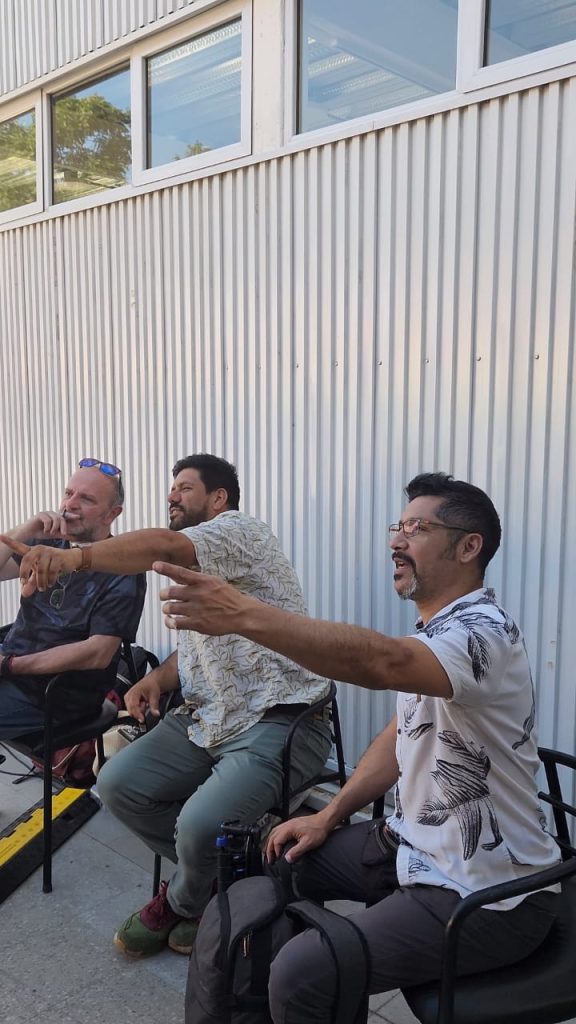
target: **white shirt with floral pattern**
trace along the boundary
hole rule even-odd
[[[438,612],[427,624],[418,623],[416,637],[434,653],[450,680],[454,696],[448,699],[399,693],[397,704],[398,730],[396,752],[400,773],[396,791],[396,810],[387,824],[401,839],[397,857],[397,873],[401,886],[420,884],[448,887],[463,896],[486,886],[526,876],[559,862],[558,848],[546,827],[546,820],[537,793],[536,774],[540,765],[534,728],[534,692],[524,640],[513,620],[497,605],[493,590],[481,589],[463,596]],[[517,905],[524,896],[495,903],[490,909],[505,910]]]
[[[208,636],[192,631],[178,631],[178,669],[185,703],[179,711],[190,715],[189,738],[199,746],[212,747],[241,733],[258,722],[268,709],[278,704],[312,703],[328,692],[328,682],[282,656],[238,635]],[[266,524],[238,511],[226,511],[213,519],[182,531],[194,544],[200,571],[221,577],[243,592],[282,609],[303,615],[307,613],[300,584],[295,571],[282,551],[277,539]]]

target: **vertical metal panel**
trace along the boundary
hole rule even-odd
[[[0,97],[33,81],[57,67],[65,67],[68,63],[156,22],[179,10],[193,6],[196,0],[97,0],[0,0]]]
[[[162,190],[123,202],[0,234],[0,326],[4,371],[1,380],[2,523],[18,522],[39,505],[56,503],[65,476],[82,453],[109,458],[125,468],[128,495],[124,529],[166,522],[165,496],[173,460],[192,450],[212,449],[238,462],[246,510],[271,522],[297,567],[314,614],[353,621],[394,634],[410,630],[415,609],[398,601],[392,590],[386,526],[401,512],[403,483],[421,469],[445,469],[487,488],[502,513],[505,541],[488,577],[525,631],[538,691],[541,739],[571,749],[576,721],[575,634],[569,623],[574,597],[576,490],[573,257],[576,185],[576,80],[569,80]],[[394,697],[341,687],[348,757],[353,762],[391,711]],[[162,654],[171,640],[161,625],[154,580],[142,627],[143,640]],[[12,612],[15,594],[0,587],[2,621]]]

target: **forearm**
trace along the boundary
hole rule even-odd
[[[247,600],[239,616],[237,632],[262,646],[269,647],[310,670],[325,677],[348,682],[370,689],[384,689],[395,688],[394,681],[400,674],[404,658],[399,649],[399,641],[362,627],[328,622],[286,612],[273,606]]]
[[[153,679],[158,685],[161,693],[177,690],[180,686],[180,682],[178,672],[178,657],[177,652],[173,652],[166,660],[155,669],[147,675],[147,679]]]
[[[89,567],[91,571],[109,572],[121,575],[130,575],[149,570],[161,551],[178,564],[189,567],[197,565],[194,545],[185,535],[160,528],[132,532],[96,542],[88,546],[90,552],[84,557],[89,559]],[[82,562],[82,549],[71,549],[71,569],[78,569]]]
[[[343,820],[369,804],[392,788],[398,779],[398,767],[395,751],[397,724],[396,715],[374,740],[362,757],[355,771],[346,784],[325,809],[320,813],[327,827],[334,828]]]
[[[14,656],[10,666],[10,675],[15,678],[36,675],[51,675],[67,671],[98,670],[105,669],[110,663],[120,644],[120,638],[113,637],[93,636],[87,640],[63,645],[34,653]]]
[[[14,540],[7,542],[16,553],[23,557],[20,567],[21,595],[29,598],[36,590],[43,591],[53,585],[60,573],[87,570],[111,573],[117,575],[129,575],[147,571],[158,557],[170,558],[178,565],[190,567],[197,565],[194,545],[185,535],[165,529],[149,529],[129,533],[78,547],[65,548],[37,545],[29,549],[24,543]],[[2,535],[0,540],[7,539],[7,535]]]

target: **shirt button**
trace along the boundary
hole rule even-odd
[[[398,728],[397,733],[399,735],[401,735],[401,730],[402,729]]]

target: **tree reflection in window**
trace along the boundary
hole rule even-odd
[[[54,99],[52,127],[53,137],[52,169],[53,177],[53,203],[60,203],[124,185],[129,182],[131,162],[131,126],[129,70],[127,68],[76,91]]]
[[[0,213],[35,202],[37,198],[36,134],[35,113],[30,111],[0,123]]]

